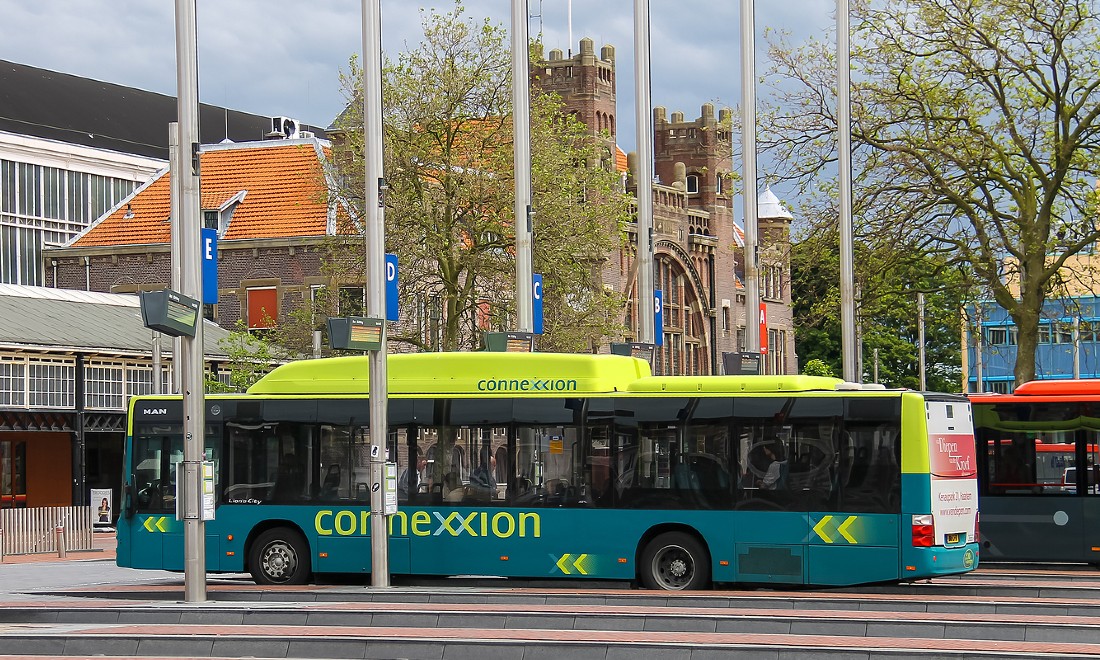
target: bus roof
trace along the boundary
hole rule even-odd
[[[629,388],[629,392],[650,393],[760,393],[822,391],[836,391],[843,380],[829,377],[798,375],[728,375],[726,376],[662,376],[648,378],[634,382]]]
[[[487,393],[516,394],[605,393],[624,391],[635,381],[651,374],[649,364],[644,360],[627,356],[582,354],[478,352],[394,354],[387,357],[387,377],[389,394],[483,394]],[[295,361],[276,368],[248,389],[248,394],[343,395],[367,394],[369,389],[368,359],[365,355]]]
[[[1037,380],[1024,383],[1014,389],[1013,394],[1024,396],[1100,396],[1100,379],[1083,379],[1067,380]]]
[[[387,359],[389,394],[522,395],[598,394],[620,392],[682,394],[778,393],[787,392],[837,391],[849,385],[837,378],[799,375],[660,376],[652,377],[649,365],[644,359],[614,355],[543,353],[469,352],[394,354]],[[276,368],[248,389],[250,395],[363,395],[369,392],[369,360],[365,355],[296,361]]]

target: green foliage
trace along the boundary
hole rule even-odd
[[[515,329],[515,242],[513,145],[509,50],[504,29],[487,21],[466,20],[460,3],[447,13],[423,12],[424,40],[387,63],[383,72],[384,142],[386,250],[398,254],[403,323],[389,338],[421,350],[479,349],[483,330]],[[597,164],[607,161],[606,147],[587,134],[580,122],[564,113],[559,99],[531,89],[531,135],[533,210],[532,270],[543,275],[546,333],[539,340],[541,350],[585,350],[620,330],[615,320],[623,302],[618,294],[604,291],[599,273],[602,263],[617,244],[628,217],[629,199],[619,187],[617,174]],[[354,58],[344,82],[352,102],[340,122],[347,130],[348,142],[337,160],[341,167],[339,197],[362,209],[362,136],[360,74]],[[361,242],[350,241],[350,250],[333,259],[353,273],[362,273]]]
[[[812,359],[807,361],[802,370],[803,375],[817,376],[835,377],[835,373],[831,367],[823,361],[819,359]]]
[[[864,382],[872,382],[875,372],[875,352],[878,359],[878,382],[895,387],[919,388],[919,341],[917,292],[925,293],[925,349],[926,385],[929,390],[955,392],[961,389],[960,359],[961,332],[958,314],[967,291],[968,279],[942,255],[924,253],[884,242],[877,243],[863,242],[857,249],[857,287],[860,292],[857,321],[860,331]],[[837,373],[842,373],[838,240],[837,233],[821,232],[796,241],[792,250],[792,292],[797,342],[800,357],[809,361],[817,360]]]
[[[1095,212],[1095,181],[1100,175],[1100,21],[1095,0],[912,0],[906,3],[874,0],[852,6],[852,73],[853,212],[857,242],[871,240],[871,264],[879,245],[893,245],[898,252],[929,256],[934,269],[965,272],[977,287],[969,295],[993,299],[1011,314],[1019,330],[1017,383],[1034,378],[1038,319],[1052,282],[1067,260],[1100,239]],[[770,52],[774,68],[766,78],[777,85],[772,108],[763,112],[761,144],[777,158],[782,179],[799,182],[809,201],[802,214],[819,232],[836,226],[835,185],[821,176],[835,162],[835,51],[826,38],[795,46],[773,37]],[[919,278],[920,268],[904,275],[917,278],[908,287],[932,295],[940,283]],[[862,278],[864,301],[878,282],[867,273]],[[882,345],[900,369],[904,351]],[[966,300],[954,294],[943,301],[928,300],[928,305]],[[875,317],[875,328],[900,329]]]
[[[277,365],[291,358],[277,334],[267,337],[250,333],[244,321],[240,320],[230,334],[218,342],[218,346],[228,354],[229,385],[206,374],[205,391],[209,393],[243,392]]]

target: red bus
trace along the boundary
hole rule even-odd
[[[979,466],[982,561],[1062,561],[1100,564],[1100,491],[1095,465],[1100,464],[1100,379],[1092,380],[1046,380],[1024,383],[1011,394],[972,394],[975,434],[981,460]]]

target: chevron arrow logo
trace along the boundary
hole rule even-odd
[[[144,527],[148,532],[153,533],[159,532],[164,533],[168,532],[168,518],[164,516],[157,518],[151,517],[146,519],[143,524]]]
[[[813,530],[821,539],[830,544],[834,542],[830,536],[826,534],[825,529],[828,523],[833,519],[833,515],[825,515],[813,528]]]
[[[848,528],[857,520],[857,516],[849,516],[845,521],[838,526],[837,532],[851,544],[856,544],[859,542],[848,532]]]
[[[855,530],[851,529],[858,520],[858,516],[848,516],[833,529],[832,526],[834,519],[834,515],[826,515],[812,527],[814,533],[827,544],[833,544],[840,539],[829,535],[834,531],[849,544],[858,544],[859,542],[852,533],[858,530],[858,526]]]
[[[569,565],[568,560],[573,555],[565,554],[560,557],[556,563],[557,568],[562,571],[562,573],[566,575],[570,575]]]
[[[565,575],[572,575],[575,573],[581,575],[588,575],[592,567],[590,565],[590,558],[588,554],[564,554],[556,560],[555,566]]]

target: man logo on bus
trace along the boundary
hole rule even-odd
[[[972,549],[967,549],[964,554],[963,559],[963,567],[967,569],[971,569],[974,565],[975,559],[974,553]]]

